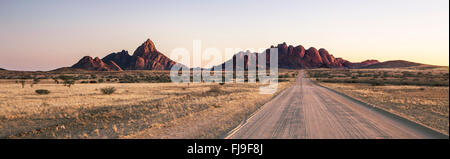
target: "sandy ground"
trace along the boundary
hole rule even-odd
[[[220,85],[216,83],[179,84],[169,83],[115,83],[93,84],[76,84],[69,88],[62,85],[50,84],[39,84],[32,87],[27,84],[25,88],[21,88],[20,84],[11,83],[7,84],[0,84],[0,138],[129,138],[220,138],[237,125],[250,114],[271,99],[275,95],[259,95],[259,89],[263,84],[254,83]],[[101,94],[100,90],[106,87],[114,87],[118,90],[110,95]],[[37,89],[47,89],[52,93],[45,95],[39,95],[33,92]],[[280,82],[279,91],[289,87],[293,82]]]
[[[428,138],[448,138],[448,137],[404,119],[368,106],[324,88],[314,84],[304,76],[302,71],[298,80],[293,86],[287,89],[278,96],[266,104],[243,124],[229,134],[226,138],[258,138],[307,139],[311,138],[316,139],[356,139],[360,138],[367,139],[380,139],[399,138],[404,139],[411,138],[415,139]]]

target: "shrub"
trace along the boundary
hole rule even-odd
[[[33,84],[38,84],[40,81],[40,79],[38,78],[34,78],[33,80]]]
[[[97,81],[93,80],[88,83],[97,83]]]
[[[136,78],[129,76],[125,76],[124,78],[120,78],[119,81],[119,83],[139,83],[139,80]]]
[[[386,85],[382,82],[374,82],[370,84],[373,86],[382,86]]]
[[[104,79],[99,79],[98,81],[99,83],[103,83],[104,81]]]
[[[279,75],[279,78],[289,78],[289,74],[285,74],[283,75]]]
[[[104,87],[106,88],[102,88],[100,89],[103,94],[107,94],[108,95],[113,94],[116,90],[116,88],[114,87]]]
[[[218,94],[222,92],[222,91],[220,87],[216,85],[212,85],[214,86],[211,86],[209,91],[207,92],[209,93],[213,93]]]
[[[37,89],[39,90],[35,90],[36,93],[40,95],[45,95],[50,93],[50,91],[49,90],[41,89]]]

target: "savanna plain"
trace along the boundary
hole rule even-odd
[[[316,69],[308,71],[309,77],[319,85],[329,88],[346,95],[352,98],[389,112],[420,124],[427,127],[448,135],[449,129],[449,71],[448,67],[427,67],[422,66],[418,67],[395,68],[373,69],[346,69],[344,70]]]
[[[266,85],[258,82],[252,83],[178,83],[180,84],[170,83],[169,71],[134,71],[114,72],[60,71],[51,72],[23,72],[5,71],[1,72],[0,89],[0,138],[221,138],[228,132],[239,124],[249,115],[277,94],[259,94],[259,88]],[[277,93],[288,87],[298,74],[298,71],[281,71]]]

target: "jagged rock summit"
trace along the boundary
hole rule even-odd
[[[169,70],[177,63],[158,51],[153,41],[148,39],[143,43],[134,51],[133,55],[129,55],[128,51],[123,50],[119,52],[109,54],[101,59],[97,57],[93,58],[89,56],[84,57],[71,67],[88,70],[103,71],[141,70]],[[313,47],[306,49],[301,45],[295,46],[284,43],[269,47],[264,53],[269,53],[271,48],[276,48],[278,51],[278,68],[293,69],[320,68],[363,68],[380,63],[378,60],[369,60],[354,63],[340,58],[336,58],[325,49],[323,48],[317,49]],[[236,69],[236,60],[240,61],[244,61],[244,69],[259,67],[266,67],[269,62],[270,54],[248,53],[241,52],[234,55],[233,58],[222,64],[223,67],[228,62],[233,62],[234,69]],[[265,64],[259,64],[257,56],[266,56],[267,60]],[[252,61],[256,61],[256,63],[249,63],[249,59]],[[254,67],[251,65],[257,65]]]
[[[157,50],[154,43],[148,38],[143,44],[136,49],[132,56],[127,51],[123,50],[120,52],[110,54],[101,59],[100,60],[97,56],[94,60],[92,57],[88,56],[83,57],[80,61],[72,66],[72,68],[79,68],[88,70],[105,71],[110,71],[133,70],[170,70],[171,67],[177,63],[175,62],[161,53]]]
[[[131,60],[129,65],[126,69],[133,70],[170,70],[172,66],[176,64],[176,62],[175,62],[158,51],[155,46],[153,42],[149,39],[142,44],[142,45],[138,47],[131,58]]]
[[[244,69],[253,68],[257,67],[262,68],[267,67],[269,62],[270,56],[270,48],[276,48],[278,51],[278,67],[288,69],[296,69],[319,68],[360,68],[379,63],[379,61],[375,60],[368,60],[361,62],[354,63],[340,58],[336,58],[325,49],[321,47],[318,51],[314,46],[306,49],[301,45],[295,46],[285,44],[287,43],[283,43],[276,46],[272,46],[268,49],[262,54],[258,53],[254,53],[242,52],[235,54],[232,59],[222,64],[222,67],[224,67],[225,63],[233,62],[234,69],[238,68],[236,67],[236,61],[244,61]],[[256,64],[255,62],[249,63],[249,59],[254,61],[261,55],[266,57],[266,65],[256,60]],[[255,65],[257,66],[250,66]]]

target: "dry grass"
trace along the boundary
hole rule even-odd
[[[449,87],[418,86],[374,86],[367,84],[343,83],[319,83],[322,85],[332,89],[336,90],[356,99],[366,102],[409,119],[423,124],[436,129],[444,133],[448,134],[449,130]]]
[[[75,84],[70,88],[54,84],[37,84],[32,88],[28,87],[22,88],[20,84],[12,83],[2,83],[0,87],[0,138],[119,138],[123,137],[130,138],[217,138],[238,124],[247,115],[254,111],[261,105],[270,99],[273,95],[259,95],[259,88],[262,84],[202,84],[144,83]],[[100,88],[114,87],[118,90],[114,94],[108,95],[101,94]],[[52,92],[48,95],[42,96],[35,93],[35,89],[46,89]],[[287,87],[291,82],[281,82],[279,86],[279,91]]]
[[[412,67],[410,68],[405,68],[397,69],[399,68],[379,69],[314,69],[308,71],[308,76],[316,80],[321,82],[332,83],[363,83],[375,85],[406,85],[429,86],[440,86],[449,87],[449,71],[448,67],[443,67],[427,69],[423,68]]]
[[[340,70],[320,69],[309,70],[308,75],[315,81],[324,86],[335,90],[362,101],[376,106],[393,113],[404,117],[416,122],[429,126],[442,132],[448,134],[449,130],[449,89],[448,85],[449,79],[449,67],[430,68],[426,67],[411,67],[409,68],[370,69],[344,69]]]

